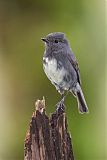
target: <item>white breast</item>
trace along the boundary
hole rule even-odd
[[[46,65],[44,62],[44,70],[48,78],[52,81],[58,84],[60,84],[62,81],[65,74],[65,71],[63,67],[59,69],[57,67],[57,63],[56,59],[49,60],[48,58],[44,58],[44,59],[46,63]]]

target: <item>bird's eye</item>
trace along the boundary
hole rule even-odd
[[[58,43],[58,40],[55,40],[55,43]]]

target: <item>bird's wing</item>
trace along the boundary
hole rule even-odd
[[[80,71],[79,68],[78,63],[73,53],[71,54],[67,54],[67,57],[70,62],[75,70],[77,74],[77,78],[80,85],[81,85]]]

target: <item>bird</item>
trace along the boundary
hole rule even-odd
[[[65,94],[65,93],[68,92],[72,93],[74,97],[76,97],[78,104],[78,109],[79,113],[88,113],[88,107],[81,87],[81,82],[79,66],[75,56],[70,46],[70,44],[66,37],[65,33],[59,32],[53,32],[55,33],[50,33],[43,38],[40,39],[45,43],[45,49],[43,57],[43,68],[46,75],[51,82],[56,88],[56,89],[61,95],[63,99]]]

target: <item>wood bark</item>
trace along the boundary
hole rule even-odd
[[[72,142],[71,137],[67,129],[67,118],[65,112],[65,108],[64,104],[61,103],[57,104],[57,108],[55,112],[50,115],[52,116],[48,117],[46,114],[45,109],[45,101],[44,99],[42,100],[37,100],[35,104],[35,110],[32,116],[29,126],[29,128],[26,135],[24,145],[24,160],[74,160],[73,150],[72,146]]]

